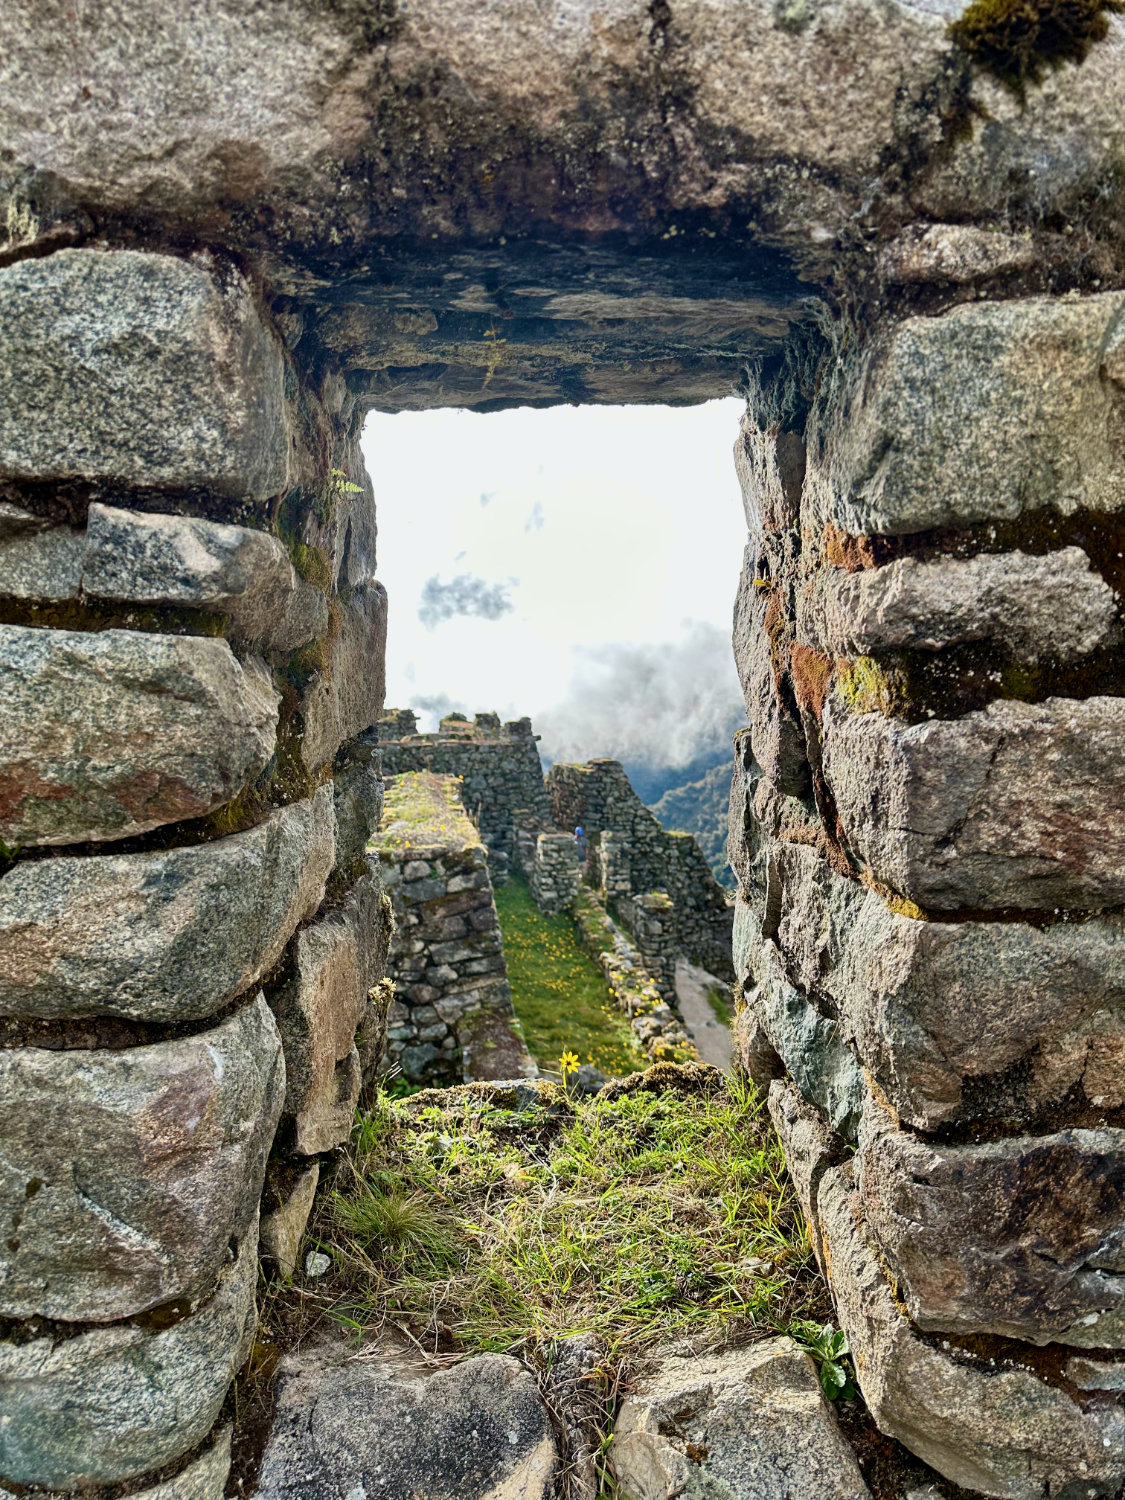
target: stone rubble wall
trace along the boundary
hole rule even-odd
[[[218,256],[69,248],[0,268],[0,1094],[0,1487],[220,1496],[230,1462],[229,1388],[255,1338],[259,1235],[275,1264],[290,1272],[322,1156],[348,1137],[365,1066],[372,1070],[386,998],[380,983],[390,927],[377,864],[364,853],[383,795],[369,731],[382,711],[386,597],[374,577],[375,508],[356,444],[360,414],[341,392],[300,372],[246,277]]]
[[[571,907],[582,883],[575,836],[571,833],[538,830],[538,826],[524,823],[517,829],[517,862],[525,875],[536,904],[545,915],[556,915]]]
[[[417,734],[415,717],[410,710],[390,710],[380,721],[380,758],[386,776],[423,771],[461,777],[464,806],[476,823],[487,847],[495,880],[503,882],[516,857],[517,828],[523,815],[550,822],[550,810],[543,784],[543,772],[529,718],[502,725],[496,714],[480,713],[472,723],[457,714],[445,717],[437,734]]]
[[[622,925],[631,936],[645,965],[663,996],[675,1002],[675,970],[676,966],[678,914],[674,903],[664,890],[619,898],[614,908]]]
[[[491,1077],[536,1076],[535,1067],[512,1024],[513,1009],[485,845],[461,803],[462,785],[457,777],[408,772],[389,780],[383,826],[370,845],[379,859],[383,884],[393,903],[395,926],[386,968],[394,983],[385,1055],[378,1071],[416,1083],[438,1085]],[[504,1058],[501,1072],[489,1066],[489,1050]],[[424,816],[403,818],[421,802]]]
[[[460,715],[446,716],[437,735],[418,735],[416,717],[411,710],[390,710],[380,723],[380,753],[385,774],[423,767],[462,777],[464,802],[486,842],[494,878],[503,879],[515,867],[525,876],[538,907],[549,916],[569,908],[585,878],[612,904],[664,998],[675,1007],[675,958],[679,952],[721,977],[734,978],[730,954],[732,907],[692,836],[666,832],[637,796],[618,762],[600,759],[583,766],[554,765],[544,781],[529,718],[502,727],[496,714],[478,714],[472,723]],[[574,829],[586,830],[588,855],[585,865],[579,863]]]
[[[646,953],[663,977],[667,968],[665,949],[671,921],[673,949],[720,978],[733,978],[731,959],[732,908],[723,889],[716,881],[699,846],[692,835],[666,832],[635,792],[619,762],[597,758],[582,765],[554,764],[546,777],[553,821],[560,828],[584,827],[588,841],[588,881],[607,900],[621,904],[659,892],[673,904],[669,916],[656,920],[654,911],[625,918],[639,943],[649,943]]]
[[[733,946],[742,999],[736,1025],[742,1064],[770,1093],[770,1106],[876,1422],[958,1485],[993,1496],[1117,1495],[1125,1481],[1125,1199],[1125,748],[1125,676],[1121,656],[1122,516],[1125,511],[1125,293],[971,303],[934,316],[909,316],[831,356],[807,379],[755,387],[736,450],[750,535],[735,614],[735,648],[750,724],[737,738],[728,847],[739,882]]]
[[[583,885],[571,908],[580,941],[602,973],[615,1006],[629,1018],[632,1031],[645,1054],[653,1062],[699,1062],[699,1056],[678,1015],[651,974],[641,953],[613,920],[596,894]]]

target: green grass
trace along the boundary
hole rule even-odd
[[[651,1345],[688,1332],[699,1345],[765,1335],[822,1316],[827,1309],[776,1136],[753,1084],[707,1069],[663,1064],[630,1091],[576,1101],[553,1085],[540,1085],[540,1103],[521,1112],[495,1107],[487,1094],[470,1089],[429,1093],[410,1103],[381,1096],[358,1124],[341,1187],[322,1202],[313,1232],[334,1263],[318,1290],[335,1320],[357,1333],[395,1325],[435,1352],[515,1351],[541,1364],[554,1340],[578,1333],[596,1333],[618,1372]]]
[[[730,990],[726,987],[719,985],[710,985],[707,989],[707,1001],[718,1022],[725,1027],[729,1028],[733,1019],[733,1009]]]
[[[380,828],[369,843],[369,848],[396,852],[432,846],[448,846],[453,849],[463,849],[480,843],[479,833],[469,818],[461,801],[460,779],[427,772],[403,773],[387,779],[385,790],[383,816]]]
[[[542,1069],[557,1071],[561,1054],[569,1049],[583,1062],[591,1062],[609,1076],[622,1076],[648,1065],[631,1032],[627,1019],[616,1009],[602,975],[591,958],[580,945],[570,916],[545,917],[537,908],[525,881],[514,877],[494,891],[514,1007],[532,1055]]]

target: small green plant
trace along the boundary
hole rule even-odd
[[[333,1219],[360,1250],[376,1253],[384,1264],[411,1269],[414,1273],[442,1270],[454,1257],[451,1235],[441,1216],[435,1209],[433,1199],[419,1190],[407,1191],[400,1186],[380,1187],[377,1181],[367,1182],[360,1180],[352,1197],[337,1193],[333,1201]]]
[[[315,587],[326,592],[330,589],[332,581],[332,571],[328,556],[322,549],[298,542],[291,545],[290,551],[294,567],[300,576]]]
[[[337,495],[352,493],[363,493],[363,487],[351,480],[345,471],[337,468],[331,468],[329,472]]]
[[[850,1347],[845,1333],[829,1324],[820,1325],[807,1320],[796,1320],[789,1326],[788,1333],[795,1343],[817,1363],[820,1386],[828,1400],[852,1400],[856,1394],[850,1359]]]
[[[733,1018],[733,1009],[731,991],[725,987],[717,985],[709,985],[707,989],[707,1001],[716,1019],[721,1025],[729,1027]]]
[[[499,332],[495,327],[491,327],[483,334],[486,347],[486,372],[481,388],[485,389],[490,385],[497,370],[503,361],[506,339],[499,337]]]

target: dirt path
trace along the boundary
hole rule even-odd
[[[676,967],[676,991],[686,1030],[696,1046],[703,1061],[726,1070],[731,1069],[732,1049],[729,1028],[718,1020],[708,1000],[708,991],[714,987],[726,994],[728,987],[706,971],[679,958]]]

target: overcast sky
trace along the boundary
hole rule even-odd
[[[740,698],[730,650],[730,618],[746,532],[732,456],[741,404],[733,399],[691,408],[561,407],[480,415],[458,410],[370,416],[362,439],[367,466],[374,479],[379,523],[379,575],[390,597],[387,704],[432,712],[464,711],[495,710],[505,719],[529,713],[544,736],[543,751],[553,759],[609,754],[671,766],[689,761],[709,735],[725,737]]]

